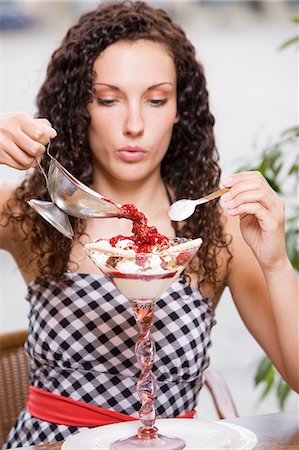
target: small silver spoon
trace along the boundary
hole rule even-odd
[[[182,199],[177,201],[170,206],[168,213],[169,216],[172,221],[181,221],[186,219],[194,213],[196,206],[201,205],[219,197],[224,194],[230,190],[229,188],[222,188],[211,193],[199,199]]]

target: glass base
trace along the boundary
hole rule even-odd
[[[110,450],[133,450],[152,449],[175,450],[180,450],[184,449],[186,445],[185,441],[179,438],[171,437],[164,436],[159,434],[156,438],[150,439],[141,439],[136,435],[129,438],[124,439],[120,439],[114,442],[110,446]]]

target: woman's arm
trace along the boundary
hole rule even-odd
[[[231,187],[230,193],[224,196],[224,206],[229,216],[236,216],[228,221],[228,230],[233,236],[232,250],[233,256],[228,282],[235,302],[242,318],[250,331],[263,348],[283,377],[293,390],[299,391],[298,328],[298,278],[287,257],[285,247],[284,224],[284,203],[270,187],[264,178],[258,172],[247,172],[234,175],[223,184]]]

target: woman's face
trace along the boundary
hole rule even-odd
[[[89,129],[89,139],[95,167],[103,174],[118,180],[127,181],[136,181],[141,180],[160,169],[160,164],[168,148],[174,124],[178,121],[176,101],[176,72],[173,60],[163,45],[145,40],[140,40],[133,42],[121,41],[111,45],[102,52],[95,61],[93,69],[95,73],[94,84],[95,97],[87,107],[91,117],[91,121]]]

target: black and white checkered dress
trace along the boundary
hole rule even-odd
[[[66,282],[60,285],[48,278],[41,283],[33,282],[29,284],[27,299],[30,303],[29,324],[29,335],[26,349],[30,357],[30,381],[33,386],[77,400],[137,417],[140,405],[135,385],[139,370],[134,353],[134,347],[138,332],[128,301],[102,274],[95,275],[68,273]],[[195,407],[198,395],[203,383],[202,375],[209,362],[207,351],[210,345],[210,331],[215,322],[212,304],[196,290],[190,288],[182,275],[164,294],[156,304],[152,334],[156,344],[157,354],[154,366],[154,372],[157,378],[157,399],[155,404],[159,417],[173,417],[187,413]],[[25,409],[21,413],[14,428],[10,432],[7,443],[7,448],[65,439],[71,434],[77,432],[79,428],[53,424],[36,419]]]

